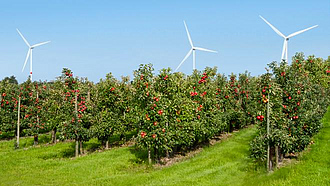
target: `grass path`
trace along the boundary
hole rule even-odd
[[[306,152],[299,160],[299,162],[280,169],[270,174],[266,174],[264,166],[256,165],[249,157],[249,144],[255,135],[256,129],[253,127],[244,129],[233,134],[233,136],[213,146],[204,148],[201,152],[194,157],[184,161],[162,169],[149,167],[135,154],[133,147],[117,148],[103,152],[96,152],[83,157],[72,159],[67,156],[73,155],[74,147],[74,143],[59,143],[54,146],[44,146],[33,148],[13,150],[13,141],[6,141],[0,142],[0,185],[34,185],[38,184],[65,185],[169,185],[326,185],[330,183],[330,150],[329,146],[330,134],[330,112],[328,111],[324,120],[324,127],[321,131],[315,138],[315,144],[311,146],[310,152]]]

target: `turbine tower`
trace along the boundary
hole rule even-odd
[[[24,37],[18,29],[16,29],[19,34],[22,38],[29,48],[24,64],[23,69],[22,67],[22,72],[24,71],[25,67],[29,57],[30,57],[30,79],[32,82],[32,50],[36,47],[49,43],[51,41],[42,42],[31,46]]]
[[[288,55],[288,42],[290,38],[297,35],[314,28],[318,26],[319,25],[315,25],[313,26],[300,31],[298,31],[287,36],[286,36],[279,31],[279,30],[269,23],[266,19],[259,15],[261,19],[263,19],[276,33],[280,36],[284,38],[284,42],[282,51],[282,55],[281,60],[285,60],[287,63]]]
[[[191,54],[192,52],[193,54],[193,70],[197,69],[196,68],[195,51],[197,50],[209,52],[217,53],[217,51],[215,51],[199,47],[196,47],[194,46],[192,41],[186,24],[184,20],[184,25],[186,30],[189,42],[191,46],[191,48],[187,54],[176,69],[175,72],[177,71],[184,62]]]

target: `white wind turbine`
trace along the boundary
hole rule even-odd
[[[302,33],[313,28],[317,27],[319,25],[315,25],[313,26],[300,31],[298,31],[287,36],[286,36],[279,31],[279,30],[269,23],[266,19],[259,15],[261,19],[263,19],[277,34],[284,38],[284,42],[282,51],[282,55],[281,60],[283,60],[287,61],[288,57],[288,40],[292,37]]]
[[[215,51],[199,47],[195,47],[192,42],[188,29],[186,25],[185,20],[184,23],[187,34],[191,47],[191,48],[187,54],[179,65],[176,69],[175,71],[177,71],[184,62],[191,54],[192,52],[193,54],[193,70],[197,69],[195,68],[196,64],[195,59],[195,50],[205,51],[208,52],[212,52],[217,53],[217,51]]]
[[[30,79],[32,82],[32,51],[35,47],[43,45],[48,43],[51,41],[42,42],[31,46],[24,37],[18,29],[16,29],[19,34],[22,38],[29,48],[24,64],[23,69],[22,67],[22,72],[24,71],[25,67],[29,57],[30,57]]]

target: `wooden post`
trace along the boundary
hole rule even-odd
[[[52,143],[55,144],[56,144],[57,139],[56,138],[57,127],[55,125],[55,128],[53,128],[52,133]],[[58,109],[56,109],[56,115],[58,115]]]
[[[87,102],[91,101],[90,100],[90,90],[88,90],[87,95]]]
[[[75,94],[75,114],[77,118],[78,114],[78,111],[77,98],[78,100],[77,96],[78,96],[76,92]]]
[[[38,134],[35,134],[34,137],[34,145],[38,145]],[[37,122],[38,126],[40,126],[40,122],[39,117],[37,112]],[[38,90],[36,90],[37,92],[37,99],[39,102],[38,98],[39,98]]]
[[[267,108],[267,137],[269,137],[270,133],[270,93],[268,92]],[[268,172],[270,171],[271,167],[270,160],[271,162],[270,155],[270,145],[268,141],[267,154],[267,168]],[[269,74],[269,69],[265,69],[267,70],[267,74]],[[269,78],[269,84],[270,82],[270,76]]]
[[[77,97],[77,92],[75,92],[75,117],[76,115],[75,120],[76,124],[78,124],[78,122],[76,121],[78,117],[78,112]],[[75,157],[78,157],[79,155],[79,143],[78,136],[76,136],[76,140],[75,138],[76,142]],[[78,135],[78,133],[76,130],[76,135]]]
[[[151,157],[151,152],[149,147],[148,152],[148,156],[149,166],[152,162]]]
[[[18,108],[18,112],[17,127],[17,137],[16,148],[19,148],[19,144],[20,132],[20,106],[21,98],[19,95]]]
[[[268,95],[267,110],[267,137],[269,137],[270,133],[270,128],[269,123],[270,125],[269,116],[269,93]],[[270,145],[268,141],[267,156],[267,170],[270,171],[270,160],[271,162],[270,157]]]

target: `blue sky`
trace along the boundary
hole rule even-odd
[[[304,52],[306,56],[313,54],[318,57],[327,58],[330,54],[330,0],[256,1],[171,1],[103,1],[97,0],[93,1],[57,0],[50,1],[40,0],[18,1],[7,1],[1,0],[0,7],[0,79],[12,75],[16,76],[20,83],[27,79],[29,72],[28,68],[21,72],[28,48],[18,34],[15,28],[19,28],[22,33],[31,44],[51,40],[51,43],[34,49],[33,54],[33,80],[49,81],[60,75],[63,67],[71,68],[76,76],[85,77],[95,82],[105,77],[106,73],[112,72],[117,78],[128,75],[132,77],[132,72],[142,63],[152,63],[157,73],[160,69],[169,67],[175,69],[190,49],[183,22],[185,20],[195,45],[219,51],[217,54],[196,51],[196,66],[200,71],[207,66],[211,67],[218,66],[218,72],[227,74],[243,72],[247,69],[253,75],[263,74],[265,65],[274,60],[279,61],[281,56],[283,41],[267,24],[260,19],[259,14],[264,17],[285,35],[318,24],[318,27],[294,37],[289,42],[289,59],[297,52]],[[178,70],[190,75],[192,69],[192,56]]]

